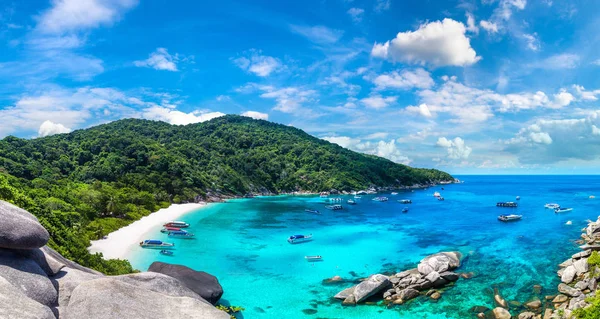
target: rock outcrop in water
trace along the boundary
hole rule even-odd
[[[595,296],[598,288],[598,281],[600,281],[600,267],[595,265],[591,266],[587,259],[592,255],[592,252],[600,250],[600,216],[597,221],[588,223],[587,227],[582,230],[581,252],[575,254],[559,265],[559,269],[557,273],[561,280],[561,282],[558,287],[559,294],[552,300],[555,306],[553,313],[551,318],[571,318],[574,310],[587,307],[586,298]]]
[[[415,298],[423,293],[435,300],[441,297],[440,293],[432,289],[438,289],[458,280],[459,275],[451,271],[461,266],[462,255],[458,252],[441,252],[436,254],[428,256],[421,261],[416,268],[403,271],[389,277],[379,274],[372,275],[369,278],[355,286],[346,289],[338,293],[334,298],[342,300],[344,305],[352,305],[363,302],[370,297],[377,296],[392,304],[402,304],[409,300]]]
[[[186,283],[167,275],[155,272],[148,272],[117,276],[107,276],[68,260],[46,245],[49,238],[48,233],[41,225],[35,216],[7,202],[0,201],[0,318],[47,319],[65,318],[69,319],[164,318],[169,317],[180,318],[229,319],[230,315],[217,309],[197,292],[202,290],[202,282],[196,282],[195,289],[190,289]],[[219,284],[220,293],[214,286],[207,287],[207,291],[212,291],[211,300],[215,304],[223,293]],[[205,273],[209,278],[218,285],[216,278]],[[164,264],[173,267],[184,267]]]

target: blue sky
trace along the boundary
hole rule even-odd
[[[179,124],[200,122],[225,114],[241,114],[297,127],[317,136],[357,151],[420,167],[435,167],[459,174],[529,173],[542,174],[595,173],[600,163],[600,110],[597,106],[600,95],[600,32],[600,2],[589,0],[496,0],[448,1],[344,0],[292,1],[41,0],[19,1],[2,0],[0,10],[0,137],[11,135],[29,138],[67,132],[123,118],[145,118]]]

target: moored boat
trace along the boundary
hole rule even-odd
[[[301,243],[309,241],[313,240],[312,239],[312,234],[308,234],[310,235],[293,235],[289,237],[287,241],[291,244]]]
[[[348,199],[347,202],[349,205],[355,205],[356,203],[356,201],[352,199]]]
[[[190,239],[194,237],[194,234],[190,233],[186,231],[173,231],[168,233],[168,237],[173,238]]]
[[[175,227],[165,227],[160,231],[163,233],[167,233],[173,231],[181,231],[181,228]]]
[[[172,256],[175,254],[172,251],[168,250],[162,250],[161,249],[160,254],[168,256]]]
[[[399,203],[406,204],[411,204],[412,202],[412,200],[408,199],[401,199],[403,200],[398,200]]]
[[[322,260],[322,256],[318,255],[314,255],[316,256],[305,256],[305,259],[308,261],[320,261]]]
[[[363,198],[359,195],[355,195],[354,198],[356,199],[360,199]]]
[[[513,208],[518,207],[518,204],[514,202],[499,202],[495,205],[498,207],[509,207]]]
[[[520,196],[516,196],[516,200],[520,200]]]
[[[341,210],[343,209],[342,205],[337,204],[335,205],[326,205],[325,207],[326,209],[335,210]]]
[[[312,213],[312,214],[316,214],[320,215],[321,214],[318,210],[306,209],[305,208],[305,212]]]
[[[559,207],[554,210],[555,213],[560,213],[569,212],[573,210],[573,208],[565,208]]]
[[[509,215],[502,215],[498,216],[498,220],[505,222],[520,220],[522,217],[522,215],[519,215],[511,214]]]
[[[436,198],[438,199],[436,200],[440,201],[444,201],[445,200],[444,197],[440,196]]]
[[[161,249],[173,249],[175,245],[173,243],[169,243],[163,242],[160,240],[145,240],[139,243],[139,244],[142,248]]]
[[[543,206],[546,208],[555,210],[554,209],[560,208],[560,205],[556,203],[548,203]]]
[[[402,209],[402,213],[406,213],[410,210],[406,207]]]
[[[433,197],[439,197],[437,198],[441,197],[441,194],[440,193],[436,191],[435,193],[434,191]]]
[[[321,192],[320,195],[321,198],[324,198],[328,197],[329,194],[326,192]]]
[[[388,201],[388,198],[386,197],[376,197],[372,199],[373,201],[384,202]]]
[[[398,195],[398,193],[396,192],[391,192],[391,195]]]
[[[188,223],[181,221],[171,221],[167,223],[162,226],[169,227],[182,228],[186,228],[190,226]]]

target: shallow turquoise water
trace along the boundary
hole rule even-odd
[[[135,249],[129,258],[136,268],[144,271],[155,260],[181,264],[211,273],[218,277],[225,291],[223,300],[245,307],[243,318],[465,318],[471,317],[468,311],[472,306],[493,307],[492,288],[498,288],[506,299],[524,302],[534,295],[533,285],[538,284],[543,287],[542,295],[554,294],[558,282],[556,265],[578,250],[574,243],[588,219],[595,219],[599,213],[600,199],[588,199],[589,195],[600,195],[600,180],[595,176],[464,176],[465,183],[441,186],[388,196],[391,201],[382,203],[370,201],[373,196],[365,196],[354,206],[345,205],[343,211],[331,211],[324,209],[323,199],[313,196],[284,196],[234,200],[187,214],[182,218],[191,224],[190,230],[197,235],[195,240],[168,239],[177,244],[174,257],[163,256],[152,250]],[[466,257],[458,272],[473,272],[477,275],[471,279],[460,279],[455,286],[446,290],[438,303],[421,297],[407,304],[388,309],[381,304],[344,307],[331,297],[340,290],[353,284],[324,285],[322,281],[335,275],[351,280],[382,272],[395,272],[414,267],[426,255],[447,250],[460,250]],[[286,242],[288,235],[309,233],[314,235],[313,242],[291,245]],[[574,211],[558,215],[543,206],[548,202],[557,202],[566,207],[575,207]],[[496,220],[498,214],[516,213],[524,215],[523,221],[503,223]],[[522,196],[517,209],[495,207],[496,201],[514,201],[516,195]],[[304,260],[304,255],[323,255],[324,262],[311,263]],[[441,203],[432,197],[433,191],[440,191],[446,200]],[[148,238],[168,240],[158,229]],[[304,213],[305,208],[320,209],[322,216]],[[413,204],[406,205],[395,202],[403,198],[413,199]],[[407,214],[400,213],[403,207],[411,208]],[[573,225],[564,225],[570,219]]]

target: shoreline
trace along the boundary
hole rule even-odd
[[[126,259],[133,247],[139,243],[145,234],[169,221],[177,219],[183,215],[196,210],[210,206],[206,203],[189,203],[185,204],[173,204],[166,208],[161,209],[132,223],[109,234],[103,239],[92,241],[87,250],[91,253],[103,253],[103,259]]]

